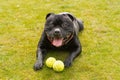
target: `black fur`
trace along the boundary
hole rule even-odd
[[[78,38],[77,35],[78,32],[76,31],[78,30],[80,31],[84,29],[82,21],[78,20],[72,15],[69,13],[62,13],[58,14],[50,13],[46,16],[46,20],[45,27],[40,40],[38,43],[36,58],[37,58],[36,62],[34,66],[34,70],[38,70],[42,68],[43,66],[43,61],[46,54],[49,50],[50,49],[55,50],[57,49],[62,50],[60,49],[68,50],[70,54],[69,54],[67,58],[65,59],[64,64],[67,67],[69,67],[74,59],[75,58],[81,53],[82,49],[82,47]],[[66,39],[64,40],[63,40],[63,44],[61,46],[57,47],[51,44],[51,43],[55,38],[58,39]],[[55,34],[55,29],[56,29],[60,32],[56,34]],[[69,36],[68,38],[66,37]]]

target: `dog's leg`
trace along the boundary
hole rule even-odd
[[[46,48],[42,46],[45,46],[43,45],[44,43],[43,44],[44,40],[44,35],[43,33],[42,37],[39,42],[38,45],[36,53],[36,59],[37,59],[35,64],[34,65],[34,70],[38,70],[42,68],[43,66],[43,61],[45,56],[47,52]]]
[[[69,67],[74,59],[80,54],[82,50],[78,40],[77,39],[77,44],[71,46],[70,50],[70,54],[69,55],[64,62],[65,66],[65,67]]]
[[[37,49],[36,58],[37,58],[36,62],[34,66],[34,70],[38,70],[42,68],[43,64],[43,56],[42,52],[40,48]]]

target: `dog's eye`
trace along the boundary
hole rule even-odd
[[[49,24],[49,27],[53,27],[54,25],[53,24]]]
[[[55,26],[51,23],[45,25],[48,27],[49,28],[50,27],[52,27]]]
[[[53,26],[53,22],[52,21],[48,21],[47,23],[46,21],[46,25],[50,27],[51,26]]]
[[[66,23],[65,23],[61,25],[63,26],[61,27],[66,27],[70,25]]]

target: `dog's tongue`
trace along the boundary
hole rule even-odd
[[[54,39],[52,43],[54,46],[58,47],[62,46],[63,40],[64,39]]]

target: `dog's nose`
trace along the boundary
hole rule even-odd
[[[55,35],[59,35],[60,33],[60,29],[58,28],[57,27],[54,31]]]

